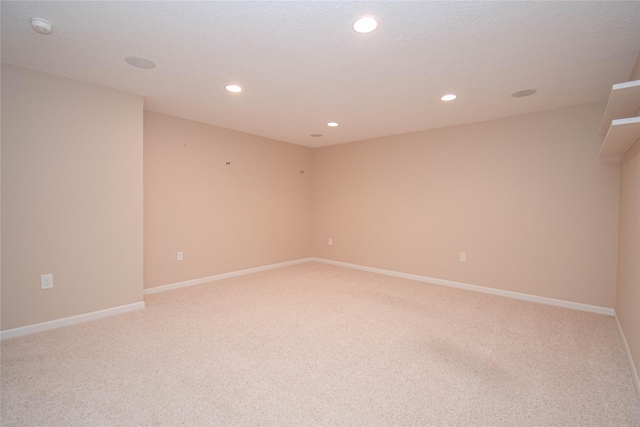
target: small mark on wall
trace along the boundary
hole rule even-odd
[[[303,171],[300,171],[300,174],[304,174],[305,173],[304,169]]]
[[[226,165],[230,165],[232,163],[230,162],[226,162]]]

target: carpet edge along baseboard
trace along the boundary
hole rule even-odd
[[[615,316],[615,309],[585,304],[487,287],[418,275],[382,269],[315,257],[305,258],[236,271],[149,288],[143,290],[143,295],[147,295],[216,281],[309,262],[317,262],[401,278],[495,295],[594,313]],[[144,301],[136,303],[97,311],[16,328],[0,332],[0,340],[2,340],[102,318],[144,308]]]
[[[3,340],[45,331],[71,325],[99,319],[146,308],[145,307],[145,302],[141,301],[135,303],[124,305],[114,307],[67,317],[6,330],[0,332],[0,340]]]

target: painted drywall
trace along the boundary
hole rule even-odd
[[[142,189],[143,98],[112,89],[2,63],[2,237],[2,299],[1,328],[5,330],[142,301],[143,201]],[[41,274],[53,274],[55,288],[41,290],[40,279]]]
[[[619,165],[596,158],[602,137],[596,136],[604,106],[590,105],[476,124],[388,137],[314,150],[156,113],[144,112],[144,220],[145,227],[144,284],[147,288],[312,256],[606,307],[614,307],[617,242]],[[2,330],[141,301],[142,263],[142,98],[119,91],[3,64],[2,85],[2,205]],[[40,291],[39,276],[54,273],[55,289]],[[468,262],[459,263],[458,252],[467,252]],[[184,251],[184,261],[176,261],[176,251]]]
[[[640,369],[640,139],[623,157],[621,161],[620,178],[620,204],[617,284],[616,291],[616,313],[630,350],[636,369]]]
[[[311,149],[153,112],[144,111],[144,219],[145,228],[144,283],[148,288],[240,270],[310,257],[311,207]],[[184,253],[183,261],[176,260],[178,250]]]
[[[632,81],[636,80],[640,80],[640,55],[638,55],[633,69],[629,80]]]
[[[2,240],[2,196],[1,198],[2,190],[2,172],[1,174],[2,156],[1,157],[2,149],[1,145],[2,137],[1,133],[2,125],[2,102],[0,102],[0,331],[2,328],[2,248],[1,242]],[[0,65],[0,101],[2,98],[2,86],[1,82],[2,78],[2,68]]]
[[[350,263],[610,308],[614,308],[615,298],[618,211],[619,165],[615,162],[604,162],[596,156],[603,139],[598,134],[604,105],[588,105],[480,123],[375,139],[316,149],[313,158],[313,256]],[[458,261],[461,251],[467,254],[467,263]]]

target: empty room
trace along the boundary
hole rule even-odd
[[[640,426],[640,2],[258,1],[1,1],[1,78],[0,425],[9,426],[263,425],[268,426]]]

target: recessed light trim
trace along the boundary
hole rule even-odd
[[[446,102],[447,101],[451,101],[456,99],[458,97],[454,94],[449,94],[445,95],[440,98],[441,100]]]
[[[332,127],[337,127],[339,124],[336,122],[329,122],[328,121],[327,126]]]
[[[129,56],[124,58],[127,63],[135,67],[143,69],[152,69],[156,67],[156,64],[149,60],[141,57],[133,56]]]
[[[513,97],[519,98],[529,96],[535,94],[537,91],[537,89],[526,89],[518,91],[517,91],[511,94],[512,98]]]
[[[238,93],[242,91],[242,89],[240,86],[236,85],[229,85],[225,86],[225,88],[227,91],[235,93]]]
[[[352,29],[357,32],[364,34],[369,33],[375,30],[378,26],[378,22],[374,17],[370,16],[363,16],[354,21],[352,25]]]

